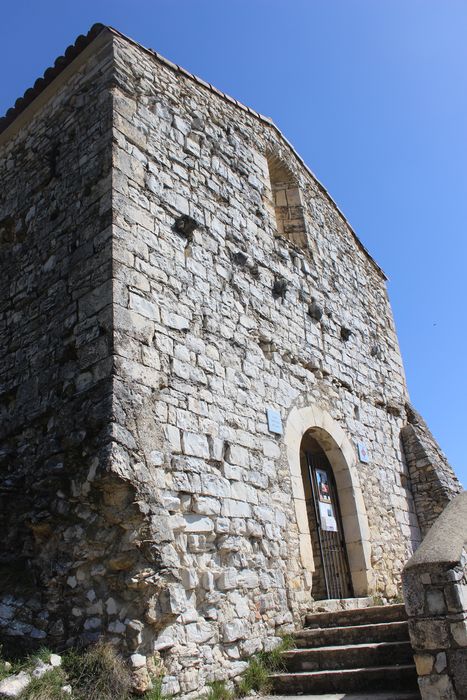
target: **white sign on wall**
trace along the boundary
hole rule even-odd
[[[369,461],[369,454],[367,449],[364,443],[362,443],[358,442],[357,444],[358,454],[360,462],[364,463],[368,463]]]
[[[279,412],[271,408],[267,408],[266,411],[267,414],[268,428],[270,432],[280,435],[282,435],[283,430],[281,416]]]

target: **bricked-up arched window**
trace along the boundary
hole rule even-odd
[[[307,242],[305,223],[300,192],[297,181],[292,173],[278,157],[273,155],[267,155],[267,160],[271,190],[269,194],[271,210],[274,214],[278,236],[282,236],[298,246],[305,247]]]

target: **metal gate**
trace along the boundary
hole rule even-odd
[[[332,469],[324,452],[320,455],[306,452],[307,465],[312,492],[319,546],[323,567],[326,591],[329,599],[338,599],[347,598],[353,595],[349,568],[336,487]]]

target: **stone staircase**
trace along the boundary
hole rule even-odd
[[[337,693],[374,692],[389,691],[393,693],[405,693],[404,698],[420,698],[408,631],[408,624],[404,605],[389,605],[310,614],[306,618],[304,629],[294,635],[296,648],[283,654],[284,670],[271,675],[274,694],[291,695]]]

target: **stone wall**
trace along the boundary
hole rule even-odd
[[[148,536],[159,559],[159,580],[140,577],[142,599],[148,607],[139,652],[148,654],[151,635],[164,658],[172,691],[191,692],[213,675],[235,675],[243,666],[242,660],[292,624],[299,624],[312,599],[313,560],[302,555],[301,543],[307,536],[297,522],[292,476],[283,437],[268,432],[266,407],[279,410],[285,427],[292,409],[318,405],[345,434],[368,518],[368,568],[360,572],[379,596],[395,597],[402,567],[420,538],[400,447],[400,431],[405,421],[406,387],[384,278],[326,194],[271,125],[123,39],[115,39],[116,70],[114,139],[115,401],[119,463],[147,504]],[[268,168],[272,155],[285,163],[299,189],[308,244],[300,247],[277,232]],[[371,456],[369,465],[357,461],[355,441],[365,442]],[[164,624],[153,612],[163,589],[166,593]]]
[[[401,431],[401,439],[411,485],[417,515],[422,535],[424,536],[451,500],[462,491],[462,487],[447,460],[422,417],[409,404],[406,408],[408,422]]]
[[[0,269],[0,326],[2,336],[0,366],[0,624],[1,644],[7,653],[17,645],[62,644],[74,636],[80,612],[94,605],[92,579],[78,586],[80,561],[89,557],[85,542],[94,542],[94,557],[105,545],[105,538],[98,535],[102,515],[96,513],[90,484],[106,458],[111,400],[112,333],[111,294],[111,135],[112,107],[109,90],[112,67],[111,44],[97,46],[50,91],[0,137]]]
[[[466,491],[453,500],[433,525],[421,546],[405,567],[403,574],[404,599],[409,618],[410,637],[415,653],[415,660],[419,677],[419,684],[423,700],[465,700],[467,696],[467,498]]]
[[[355,595],[397,596],[402,566],[421,539],[399,436],[407,420],[405,378],[383,275],[330,198],[271,122],[113,31],[106,29],[6,131],[1,144],[4,188],[0,201],[0,244],[3,251],[1,324],[8,336],[0,367],[3,412],[1,452],[2,594],[0,626],[5,642],[30,640],[57,647],[107,637],[134,660],[136,683],[145,688],[154,653],[165,666],[165,692],[196,694],[209,678],[238,676],[251,652],[276,644],[278,633],[301,624],[302,616],[312,606],[314,565],[300,465],[300,443],[307,430],[318,441],[335,470]],[[279,412],[284,430],[271,433],[266,418],[267,407]],[[369,461],[358,459],[357,442],[368,448]]]

